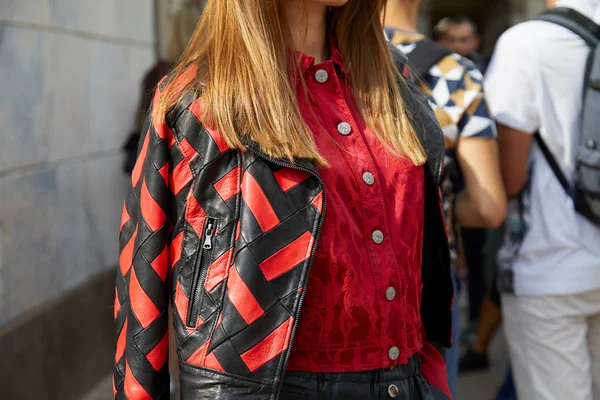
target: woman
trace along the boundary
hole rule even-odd
[[[125,202],[122,221],[120,271],[117,281],[116,318],[118,337],[114,383],[116,399],[164,399],[168,390],[166,307],[171,301],[178,346],[182,399],[358,399],[381,398],[424,399],[449,398],[443,359],[432,343],[450,346],[452,286],[448,248],[438,194],[444,148],[441,132],[425,102],[399,73],[383,33],[380,17],[384,0],[221,0],[209,2],[197,31],[174,73],[158,86],[132,178],[133,190]]]

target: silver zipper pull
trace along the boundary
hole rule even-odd
[[[209,222],[206,230],[205,237],[203,245],[203,249],[207,250],[212,249],[212,239],[213,235],[214,223],[213,222]]]

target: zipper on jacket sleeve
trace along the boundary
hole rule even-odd
[[[197,323],[198,318],[202,302],[201,302],[203,289],[202,282],[204,281],[210,260],[210,256],[213,246],[213,240],[216,224],[216,219],[208,217],[206,220],[201,240],[201,245],[199,258],[195,263],[195,267],[191,289],[191,294],[190,298],[186,323],[187,327],[195,328]]]

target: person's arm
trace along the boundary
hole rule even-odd
[[[119,268],[117,273],[115,307],[114,313],[117,332],[117,341],[113,382],[114,399],[145,400],[166,398],[169,394],[167,313],[169,264],[168,259],[170,227],[167,212],[171,194],[169,190],[169,130],[154,126],[148,118],[145,124],[140,142],[138,159],[132,174],[132,187],[125,201],[121,220]]]
[[[460,226],[472,228],[477,227],[499,227],[506,216],[506,196],[501,177],[497,142],[495,138],[476,138],[460,138],[457,147],[457,156],[465,182],[465,189],[457,195],[455,207],[455,220]]]
[[[538,65],[537,52],[537,44],[530,33],[535,27],[524,24],[510,29],[499,40],[484,83],[488,104],[493,115],[498,122],[500,159],[501,170],[506,192],[509,198],[518,194],[526,184],[529,153],[531,148],[532,134],[541,129],[539,106],[540,86],[539,88],[540,76],[534,67]]]
[[[522,190],[526,183],[528,176],[527,171],[528,159],[532,141],[532,135],[528,133],[509,127],[505,125],[499,124],[499,134],[500,162],[503,180],[506,191],[509,198],[517,195]]]

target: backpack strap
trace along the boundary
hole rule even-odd
[[[573,9],[564,7],[557,7],[546,11],[536,16],[533,20],[550,22],[566,28],[579,36],[592,48],[596,48],[600,42],[600,26],[584,15]],[[554,157],[542,138],[539,133],[535,133],[534,137],[547,162],[566,193],[573,198],[573,193],[572,186]]]
[[[415,44],[416,46],[413,51],[408,54],[408,63],[414,74],[415,81],[417,81],[427,74],[430,69],[445,57],[452,54],[450,50],[429,39],[425,39]]]
[[[567,194],[572,198],[572,192],[571,185],[565,175],[562,169],[558,164],[556,160],[542,138],[540,134],[536,132],[534,135],[534,137],[544,157],[551,168],[554,174]]]
[[[591,47],[596,47],[600,41],[600,26],[584,15],[573,9],[564,7],[556,7],[540,14],[535,17],[534,20],[546,21],[565,27],[582,38]]]

